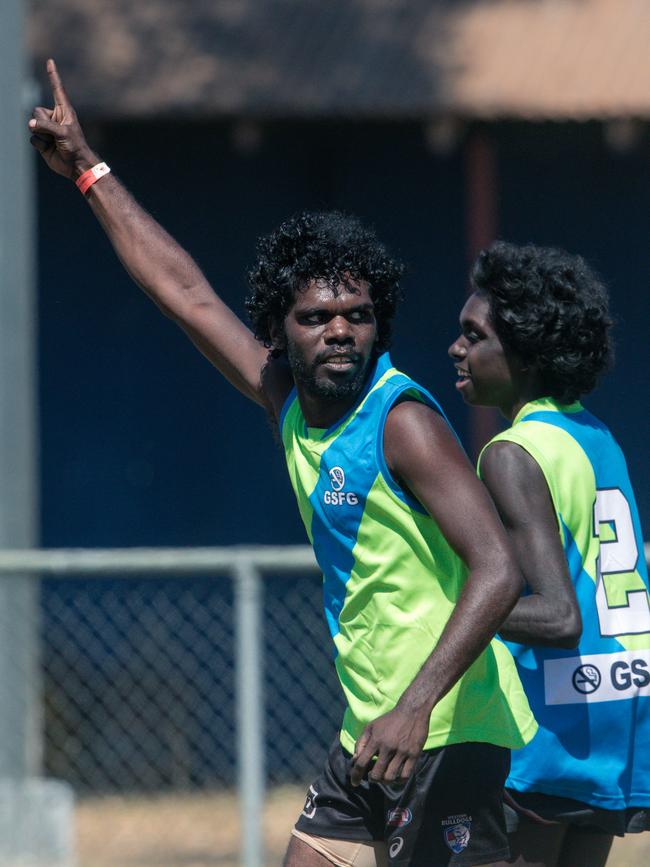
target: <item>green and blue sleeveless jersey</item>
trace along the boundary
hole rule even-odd
[[[289,395],[281,415],[281,431],[289,473],[302,517],[324,577],[323,593],[326,618],[336,648],[335,666],[347,700],[340,743],[351,752],[365,725],[393,708],[435,646],[466,581],[466,568],[447,542],[432,517],[393,480],[384,460],[383,435],[387,415],[397,401],[406,397],[422,401],[440,412],[438,404],[423,388],[393,367],[388,354],[381,355],[357,404],[329,430],[307,428],[295,390]],[[425,749],[464,741],[482,741],[513,748],[522,747],[537,729],[510,655],[501,642],[494,640],[433,710]]]
[[[527,403],[516,417],[511,428],[490,441],[509,441],[521,446],[535,459],[545,476],[556,513],[559,530],[582,615],[584,631],[576,651],[506,642],[517,662],[518,670],[540,727],[532,743],[514,756],[508,785],[514,789],[568,797],[610,810],[650,806],[650,614],[648,579],[640,521],[623,453],[607,428],[578,403],[565,407],[548,398]]]

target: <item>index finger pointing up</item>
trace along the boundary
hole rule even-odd
[[[69,106],[69,102],[58,73],[56,65],[54,60],[50,58],[47,62],[46,67],[55,102],[55,104],[64,107]]]

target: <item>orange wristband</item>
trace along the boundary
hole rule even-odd
[[[106,163],[102,162],[92,167],[79,176],[75,182],[82,194],[86,194],[90,187],[102,177],[110,173],[111,169]]]

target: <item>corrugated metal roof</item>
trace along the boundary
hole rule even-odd
[[[87,114],[118,117],[210,115],[404,117],[429,117],[447,113],[470,117],[576,118],[650,117],[650,3],[646,0],[404,0],[135,0],[32,0],[30,39],[34,61],[40,69],[46,56],[55,56],[78,107]]]

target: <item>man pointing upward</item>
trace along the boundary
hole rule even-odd
[[[500,795],[509,764],[509,748],[520,747],[534,735],[535,725],[508,652],[491,639],[519,596],[521,581],[496,512],[432,395],[393,366],[387,352],[402,270],[372,233],[353,218],[336,213],[306,213],[289,220],[260,242],[247,304],[254,331],[247,329],[218,297],[190,256],[143,210],[88,145],[52,61],[47,63],[55,108],[36,108],[30,123],[32,142],[52,170],[76,182],[132,278],[235,387],[262,406],[278,425],[299,510],[323,574],[325,612],[336,650],[336,668],[348,703],[342,726],[320,777],[313,783],[287,852],[288,867],[377,864],[412,865],[485,864],[507,856]]]

